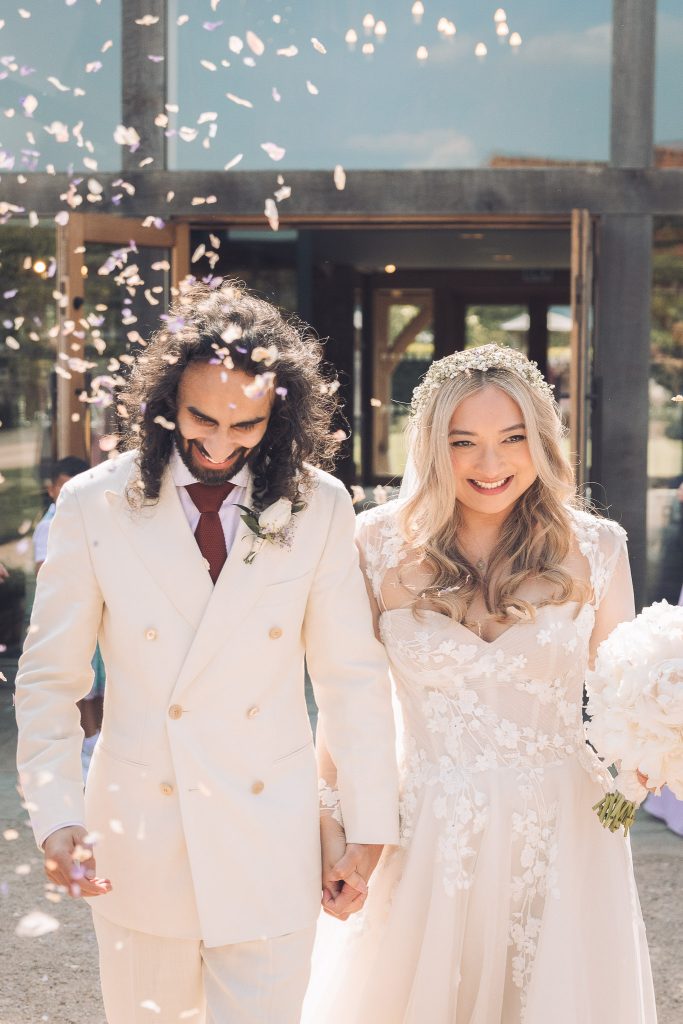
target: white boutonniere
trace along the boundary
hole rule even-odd
[[[244,514],[240,517],[254,535],[250,549],[244,560],[246,564],[251,564],[264,543],[269,542],[287,547],[291,545],[293,530],[292,518],[305,507],[303,502],[294,503],[286,498],[280,498],[274,503],[258,513],[244,506],[238,505]]]

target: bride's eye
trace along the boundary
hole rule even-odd
[[[526,435],[520,434],[516,435],[513,435],[507,438],[505,442],[515,442],[515,443],[527,440]]]
[[[458,440],[450,442],[450,447],[454,448],[458,448],[467,446],[468,447],[472,446],[472,442],[465,440]]]

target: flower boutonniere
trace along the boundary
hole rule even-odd
[[[291,544],[293,531],[292,519],[294,515],[304,508],[304,502],[293,503],[288,498],[281,498],[263,510],[259,513],[244,506],[238,505],[244,514],[240,517],[254,535],[250,549],[243,561],[250,565],[265,542],[271,542],[288,548]]]

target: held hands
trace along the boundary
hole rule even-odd
[[[335,861],[331,857],[333,845],[326,846],[323,840],[323,896],[322,903],[324,912],[345,921],[350,915],[362,909],[368,892],[367,883],[380,858],[383,849],[383,845],[353,844],[346,844],[342,833],[341,844],[342,856]]]
[[[86,843],[87,831],[83,826],[70,826],[56,830],[46,839],[43,845],[46,875],[52,882],[67,889],[72,897],[92,897],[107,894],[111,889],[111,882],[107,879],[97,878],[95,861],[91,846]]]

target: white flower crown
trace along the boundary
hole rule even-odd
[[[414,417],[419,418],[425,410],[431,394],[445,383],[461,373],[468,373],[474,370],[506,369],[519,375],[546,399],[554,401],[553,389],[544,378],[535,362],[529,360],[521,353],[514,349],[493,344],[489,344],[454,353],[432,363],[421,381],[412,393],[411,412]]]

